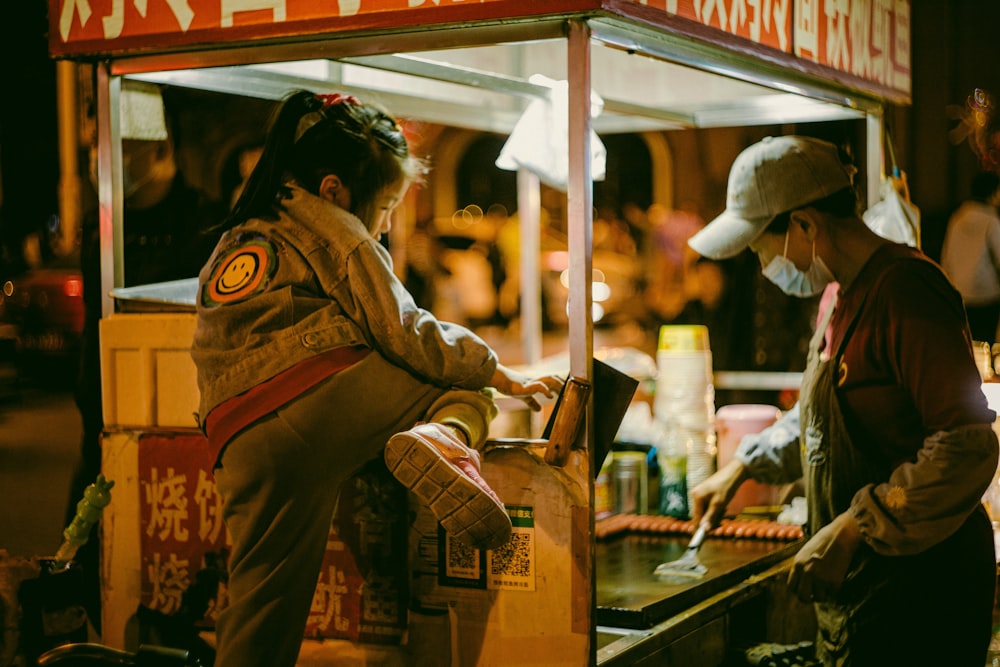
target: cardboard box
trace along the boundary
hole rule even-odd
[[[483,667],[527,666],[572,667],[588,664],[590,623],[592,611],[588,492],[584,454],[574,450],[565,469],[546,465],[541,452],[532,452],[529,446],[505,445],[485,453],[482,475],[505,504],[513,524],[512,540],[498,549],[484,552],[448,539],[425,507],[410,500],[415,515],[410,535],[411,594],[414,600],[410,614],[408,641],[413,654],[420,656],[425,667],[448,667],[455,664]]]

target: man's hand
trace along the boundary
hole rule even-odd
[[[732,459],[729,463],[705,480],[691,489],[691,495],[693,503],[691,510],[691,517],[693,525],[700,525],[703,515],[709,526],[713,527],[719,524],[724,515],[727,506],[741,485],[748,477],[744,465],[736,459]]]
[[[851,514],[844,512],[815,534],[802,548],[794,558],[787,585],[803,602],[826,601],[833,598],[842,584],[854,555],[862,540],[861,533],[855,518]]]

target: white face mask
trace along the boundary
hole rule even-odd
[[[812,262],[809,268],[804,272],[798,269],[791,260],[786,257],[788,240],[788,233],[786,230],[785,247],[782,255],[774,257],[763,270],[762,274],[789,296],[810,297],[821,293],[835,278],[821,258],[816,255],[814,240],[812,251]]]

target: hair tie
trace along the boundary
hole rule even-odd
[[[323,109],[345,103],[360,107],[361,103],[354,95],[343,95],[339,93],[335,93],[331,94],[316,94],[315,96],[322,104]]]
[[[326,117],[324,113],[325,110],[341,104],[349,104],[353,106],[361,106],[361,102],[355,97],[351,95],[344,95],[337,93],[331,94],[315,94],[314,99],[320,103],[321,107],[317,110],[308,112],[302,116],[297,125],[294,140],[296,143],[307,131]]]

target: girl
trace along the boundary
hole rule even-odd
[[[479,452],[497,410],[486,387],[524,399],[533,410],[541,409],[534,395],[554,396],[563,382],[555,376],[528,379],[499,364],[495,352],[471,332],[420,309],[394,275],[389,255],[379,242],[409,185],[420,180],[425,166],[411,154],[400,126],[386,113],[353,97],[296,91],[277,107],[258,163],[224,225],[225,233],[199,276],[198,319],[193,348],[201,397],[199,420],[216,455],[215,475],[233,545],[229,565],[229,604],[217,621],[218,666],[295,665],[341,484],[369,460],[383,453],[393,474],[429,508],[449,533],[480,548],[495,548],[508,540],[512,526],[503,505],[479,475]]]

